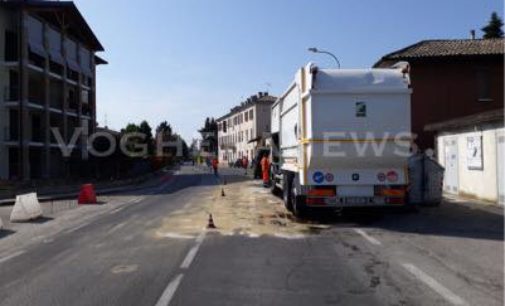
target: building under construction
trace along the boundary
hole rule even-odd
[[[78,138],[71,156],[64,156],[58,144],[58,136],[50,129],[56,127],[65,143],[69,143],[77,127],[84,127],[87,133],[91,134],[96,127],[96,66],[107,63],[94,53],[105,50],[73,2],[69,1],[0,1],[0,55],[2,65],[0,71],[0,180],[23,180],[67,177],[77,171],[73,165],[82,163],[87,157],[79,150],[85,143],[82,136]]]

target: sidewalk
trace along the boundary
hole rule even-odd
[[[504,212],[505,207],[493,202],[490,202],[476,199],[466,198],[450,194],[444,194],[443,203],[451,205],[462,205],[473,210],[477,209],[496,214],[504,215],[505,211]]]
[[[60,186],[47,186],[39,188],[36,187],[23,189],[18,191],[12,190],[0,193],[0,206],[5,205],[14,204],[16,196],[16,194],[22,194],[32,192],[37,192],[38,198],[41,202],[57,200],[77,198],[82,183]],[[101,195],[128,190],[129,191],[151,187],[152,187],[158,184],[160,178],[173,175],[174,169],[169,170],[165,169],[155,172],[149,173],[136,178],[106,182],[99,182],[95,183],[95,188],[97,195]]]

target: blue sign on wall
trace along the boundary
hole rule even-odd
[[[313,181],[317,183],[322,183],[324,180],[324,174],[322,172],[318,171],[313,174]]]

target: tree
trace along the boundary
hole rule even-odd
[[[207,117],[204,124],[204,127],[199,130],[200,135],[201,133],[202,139],[202,146],[204,150],[208,152],[217,154],[218,145],[217,144],[217,139],[218,127],[217,123],[214,118],[209,118]]]
[[[168,121],[164,121],[160,123],[156,129],[156,132],[157,134],[162,133],[164,137],[165,136],[169,135],[168,139],[172,134],[172,127],[166,122]]]
[[[156,139],[157,145],[159,145],[164,142],[169,142],[174,141],[176,140],[173,133],[172,127],[168,123],[167,121],[163,121],[157,126],[156,131]],[[176,147],[163,147],[163,151],[162,153],[166,156],[176,156]]]
[[[148,123],[144,120],[138,125],[132,123],[128,123],[126,127],[120,130],[122,134],[137,133],[143,134],[145,137],[142,139],[135,137],[128,139],[126,146],[129,150],[133,152],[137,144],[141,144],[142,145],[147,144],[147,153],[151,155],[154,151],[154,145],[152,133],[152,130]]]
[[[502,29],[503,23],[501,19],[496,12],[491,13],[491,18],[489,22],[485,27],[481,28],[481,29],[484,33],[483,37],[484,39],[497,38],[501,38],[505,35],[504,34]]]
[[[139,128],[139,132],[145,135],[145,137],[143,143],[147,144],[148,148],[148,154],[151,155],[154,151],[154,144],[153,140],[152,129],[148,123],[148,122],[144,120],[140,123]]]
[[[121,133],[129,133],[138,132],[140,128],[139,127],[139,126],[133,123],[128,123],[126,127],[122,129],[121,128]]]

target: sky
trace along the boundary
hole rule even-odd
[[[480,30],[488,21],[493,10],[503,18],[503,0],[387,0],[135,0],[75,0],[76,4],[105,48],[105,52],[97,54],[110,63],[97,69],[97,120],[100,125],[119,130],[130,122],[138,123],[146,119],[154,129],[164,119],[188,141],[197,136],[197,131],[203,124],[206,117],[219,117],[227,113],[229,109],[259,91],[267,91],[274,95],[280,95],[291,82],[297,69],[312,61],[321,67],[334,67],[334,62],[330,57],[320,54],[309,53],[306,48],[315,47],[330,51],[337,56],[343,68],[369,68],[383,55],[425,39],[447,39],[470,38],[470,29],[476,29],[478,38],[483,34]]]

